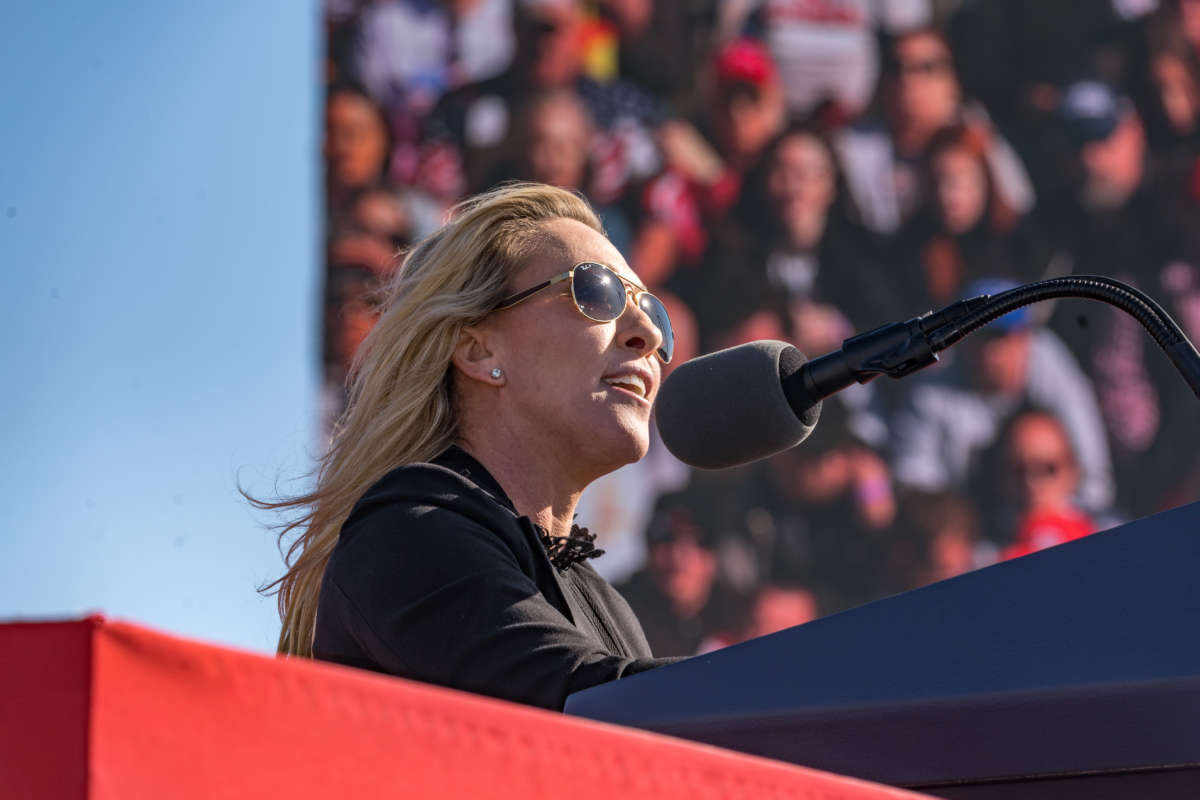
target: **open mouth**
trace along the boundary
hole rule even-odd
[[[646,382],[642,376],[630,373],[606,377],[602,379],[604,383],[632,394],[643,400],[648,402],[648,396],[649,388]]]

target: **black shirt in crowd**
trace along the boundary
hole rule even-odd
[[[323,575],[313,650],[317,658],[561,711],[569,693],[668,663],[674,659],[654,659],[640,625],[626,602],[583,558],[551,559],[543,542],[546,532],[518,513],[497,482],[473,457],[454,446],[429,463],[406,465],[391,471],[365,493],[349,515]]]

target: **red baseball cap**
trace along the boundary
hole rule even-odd
[[[717,54],[715,59],[716,75],[719,83],[744,83],[759,87],[775,82],[777,73],[769,51],[759,41],[749,38],[740,38],[724,46]]]

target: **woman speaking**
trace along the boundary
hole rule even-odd
[[[291,509],[300,515],[283,533],[299,533],[287,553],[288,570],[275,584],[283,623],[279,652],[313,657],[559,710],[569,693],[671,661],[653,658],[639,624],[623,599],[589,566],[592,536],[572,524],[576,502],[589,482],[646,454],[651,408],[674,341],[663,303],[643,289],[585,201],[568,191],[537,184],[514,184],[472,198],[459,206],[451,221],[409,251],[389,288],[386,309],[356,355],[348,404],[319,467],[313,493],[260,507]]]

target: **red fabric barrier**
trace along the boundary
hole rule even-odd
[[[906,798],[920,795],[834,775],[370,673],[302,660],[284,660],[198,643],[93,616],[80,622],[0,624],[0,783],[5,797],[68,798],[138,798],[287,797],[291,800],[353,796],[521,799],[570,796],[573,800],[643,798]]]
[[[92,633],[97,623],[91,619],[77,622],[0,625],[0,794],[17,798],[79,798],[86,797],[88,753],[88,723],[91,694]]]

